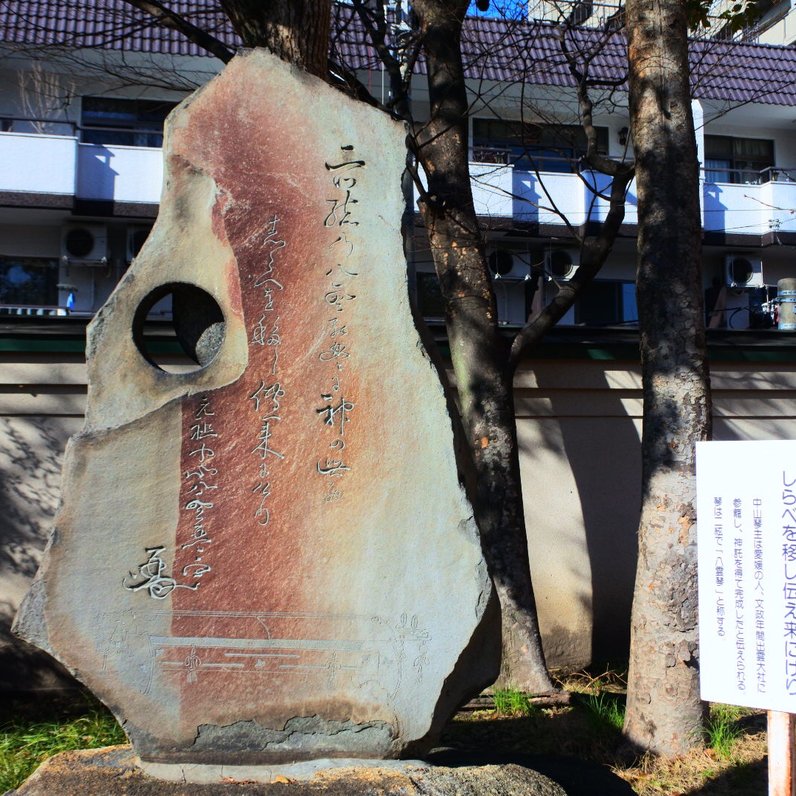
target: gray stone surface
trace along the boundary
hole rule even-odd
[[[395,796],[567,796],[566,791],[551,780],[532,770],[518,765],[496,765],[454,768],[432,767],[359,767],[329,769],[301,779],[277,775],[275,782],[261,783],[231,777],[223,784],[188,784],[181,782],[166,782],[146,776],[137,766],[129,747],[110,747],[106,749],[61,754],[45,762],[33,776],[14,792],[15,796],[51,796],[55,794],[66,796],[215,796],[242,794],[249,796]]]
[[[166,124],[164,192],[157,224],[137,259],[89,329],[87,423],[66,449],[62,504],[41,570],[16,620],[18,634],[53,654],[113,709],[142,759],[155,763],[270,765],[322,757],[393,758],[422,754],[456,706],[494,679],[498,661],[494,598],[470,507],[460,486],[445,395],[411,320],[400,231],[404,131],[399,125],[260,50],[234,58],[220,76],[183,103]],[[148,308],[171,295],[176,336],[198,362],[190,372],[166,372],[141,329]]]

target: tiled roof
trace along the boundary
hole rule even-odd
[[[693,95],[698,98],[738,103],[759,102],[765,104],[796,106],[796,48],[712,40],[692,40],[690,48]],[[464,34],[464,52],[470,78],[513,82],[522,80],[537,84],[556,86],[573,86],[574,82],[563,54],[558,26],[540,22],[513,24],[502,21],[480,19],[468,21]],[[607,33],[585,28],[576,28],[566,32],[566,46],[580,64],[590,61],[589,77],[611,83],[622,83],[626,70],[626,40],[622,32]]]
[[[179,55],[206,55],[204,51],[174,31],[153,24],[147,16],[122,0],[0,0],[0,41],[21,45],[60,45],[73,48],[86,47]],[[693,90],[695,97],[735,103],[755,102],[791,106],[796,105],[796,48],[717,41],[693,41],[691,48]],[[467,20],[463,36],[463,50],[467,75],[474,80],[524,82],[555,86],[570,86],[574,84],[562,52],[557,27],[544,22],[520,22],[480,18]],[[625,73],[625,39],[621,33],[606,34],[582,27],[566,34],[570,51],[591,58],[590,77],[620,83]],[[354,69],[379,69],[376,55],[364,41],[361,28],[349,6],[336,6],[333,57]],[[167,6],[234,48],[239,42],[216,0],[170,0]]]
[[[16,44],[35,45],[60,45],[73,48],[83,47],[180,55],[206,55],[205,51],[188,41],[180,34],[156,25],[144,14],[122,0],[0,0],[0,40]],[[205,28],[223,41],[234,43],[234,35],[218,3],[213,0],[174,0],[168,6],[197,26]]]
[[[691,57],[692,63],[692,79],[695,97],[738,103],[757,102],[774,105],[796,106],[796,48],[733,42],[700,41],[693,44]]]

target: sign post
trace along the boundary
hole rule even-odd
[[[701,699],[768,710],[769,796],[794,796],[794,714],[796,710],[796,441],[698,442],[697,446],[697,486],[700,658]]]
[[[767,718],[768,765],[769,796],[796,796],[794,773],[794,715],[789,713],[774,711],[768,711]]]

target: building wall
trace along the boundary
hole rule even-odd
[[[553,667],[580,668],[594,661],[622,660],[627,654],[640,496],[640,434],[642,413],[639,366],[629,353],[625,358],[597,359],[582,344],[580,353],[528,361],[516,377],[515,393],[530,558],[546,654]],[[40,655],[11,637],[9,625],[37,567],[59,500],[60,461],[67,437],[81,429],[86,373],[81,352],[37,353],[0,350],[0,661],[0,688],[53,688],[68,682]],[[716,361],[712,364],[716,439],[782,439],[796,436],[796,367],[791,361],[775,363]]]
[[[52,354],[20,353],[3,351],[0,355],[0,691],[21,688],[47,689],[68,684],[59,667],[51,666],[46,658],[27,645],[10,638],[10,627],[14,614],[36,571],[58,503],[62,452],[69,436],[78,432],[81,426],[85,395],[86,371],[82,352]]]

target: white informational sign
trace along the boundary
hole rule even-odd
[[[701,699],[796,714],[796,441],[697,442],[697,497]]]

